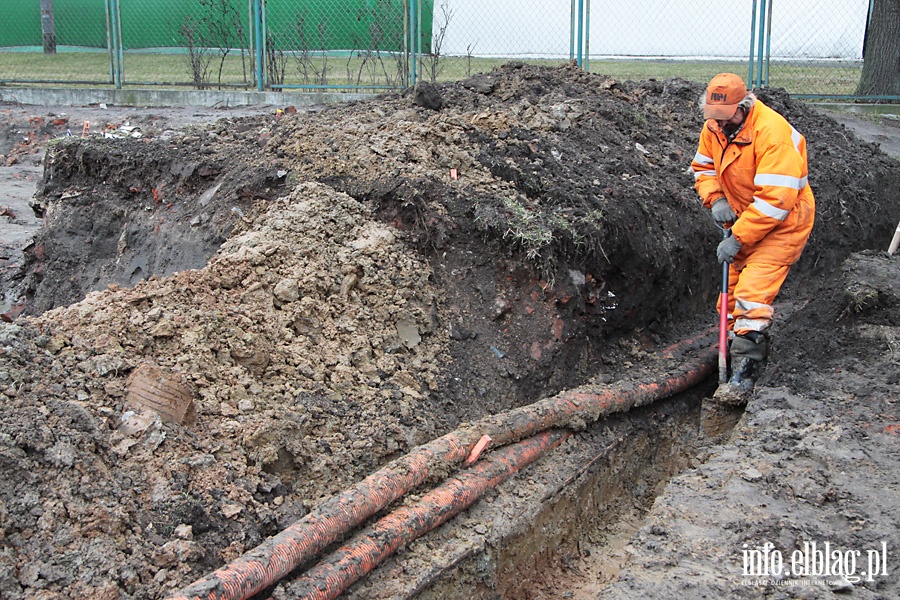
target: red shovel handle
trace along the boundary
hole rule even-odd
[[[729,263],[723,260],[722,279],[722,285],[720,299],[719,348],[718,364],[719,376],[719,382],[724,384],[728,380],[727,357],[728,323],[729,287]],[[731,235],[730,229],[723,229],[723,240]]]

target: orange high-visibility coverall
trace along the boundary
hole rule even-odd
[[[772,304],[786,278],[791,265],[798,260],[813,227],[815,202],[808,180],[806,141],[782,116],[757,99],[749,111],[742,128],[730,143],[715,120],[707,120],[700,135],[699,146],[692,163],[696,189],[707,209],[717,199],[725,197],[738,218],[730,230],[742,246],[729,270],[729,328],[739,335],[754,331],[765,331],[770,327],[774,312]]]

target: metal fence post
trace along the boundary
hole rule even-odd
[[[421,0],[415,0],[417,7],[416,11],[417,21],[416,30],[417,34],[416,39],[416,55],[419,62],[419,72],[424,73],[424,68],[422,48],[422,18],[423,8]]]
[[[256,52],[256,67],[255,74],[257,85],[257,91],[264,91],[264,56],[263,49],[265,42],[262,36],[263,29],[262,22],[261,0],[254,0],[253,10],[255,38],[256,42],[255,50]]]
[[[409,47],[410,35],[410,2],[407,0],[403,0],[403,19],[402,50],[404,58],[404,67],[403,80],[407,88],[411,85],[409,62],[410,60],[410,51]]]
[[[590,66],[590,0],[586,0],[585,11],[585,40],[584,44],[585,48],[584,53],[584,70],[589,72]]]
[[[114,65],[115,61],[113,45],[111,5],[111,0],[104,0],[104,4],[106,15],[106,24],[107,48],[109,67],[109,82],[114,82],[115,78],[115,74]]]
[[[124,54],[122,46],[122,34],[118,0],[106,0],[105,4],[107,19],[107,41],[110,66],[110,79],[116,89],[122,89],[123,85],[123,68]]]
[[[755,51],[756,29],[757,0],[753,0],[752,4],[751,19],[750,44],[749,65],[747,84],[751,88],[754,77],[754,61]]]
[[[575,60],[576,15],[576,0],[571,0],[570,17],[570,32],[569,55],[569,60]]]
[[[411,0],[409,4],[410,18],[409,16],[410,26],[410,87],[416,86],[417,80],[417,67],[418,55],[417,50],[418,46],[417,41],[419,37],[418,26],[418,0]]]
[[[256,75],[255,30],[255,19],[254,0],[247,0],[247,13],[246,13],[248,32],[248,57],[250,65],[250,75],[255,81]]]
[[[761,87],[762,81],[763,60],[765,39],[765,28],[766,0],[760,0],[759,20],[758,33],[759,31],[757,54],[757,64],[756,83],[755,87]]]
[[[764,86],[769,87],[769,70],[771,51],[771,41],[772,19],[772,5],[774,4],[774,0],[769,0],[768,7],[768,12],[766,30],[766,44],[765,65]]]
[[[115,7],[115,21],[114,25],[116,33],[117,44],[116,53],[116,88],[121,90],[124,82],[124,42],[122,33],[121,8],[119,0],[113,0]]]
[[[583,65],[583,57],[584,13],[584,0],[578,0],[578,15],[577,38],[577,65],[582,68]]]

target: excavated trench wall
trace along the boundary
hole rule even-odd
[[[714,390],[714,382],[708,382],[660,402],[597,422],[521,474],[499,486],[496,491],[457,518],[415,542],[347,591],[347,598],[476,598],[483,599],[560,597],[559,578],[566,577],[568,591],[584,584],[586,590],[596,590],[615,576],[627,553],[623,548],[630,532],[639,527],[641,519],[670,478],[692,464],[710,441],[697,436],[701,401]],[[729,415],[734,426],[741,411]]]
[[[203,268],[228,237],[236,222],[252,210],[254,201],[275,198],[285,193],[286,171],[275,165],[267,169],[248,169],[229,164],[208,148],[199,155],[175,142],[164,153],[146,153],[146,141],[133,139],[88,139],[66,138],[57,141],[45,155],[43,176],[31,205],[44,222],[33,243],[26,250],[26,314],[36,314],[78,301],[89,292],[115,285],[130,287],[153,276],[163,277],[182,270]]]

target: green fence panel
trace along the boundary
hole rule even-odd
[[[359,50],[372,42],[373,31],[383,30],[384,34],[378,41],[387,45],[382,50],[401,50],[404,4],[403,0],[322,0],[299,2],[295,0],[266,0],[265,5],[268,32],[278,38],[280,49],[287,51],[303,50],[303,39],[317,39],[328,50]],[[122,17],[123,36],[127,50],[154,48],[184,47],[183,27],[188,24],[205,27],[227,25],[233,14],[248,15],[248,2],[244,0],[120,0]],[[430,40],[432,1],[421,3],[426,6],[423,25],[423,38],[426,49]],[[325,32],[324,40],[319,40],[321,31]]]
[[[109,84],[112,80],[108,48],[106,0],[54,0],[53,37],[48,39],[48,49],[56,50],[45,53],[43,37],[40,0],[0,0],[4,22],[0,30],[0,80],[30,84],[49,83]]]
[[[0,46],[5,47],[40,46],[42,42],[41,25],[41,14],[39,2],[14,2],[7,0],[4,7],[5,19],[4,27],[0,31]]]
[[[383,51],[402,51],[404,40],[403,18],[406,4],[403,0],[374,0],[302,2],[287,0],[267,0],[266,7],[268,32],[278,40],[278,47],[285,51],[298,51],[315,47],[333,51],[377,48]],[[427,48],[430,42],[431,18],[433,1],[423,2],[423,48]]]
[[[69,47],[60,49],[86,48],[103,49],[107,48],[106,21],[106,9],[104,0],[54,0],[56,39],[58,46]],[[3,0],[3,26],[0,30],[0,47],[42,47],[41,9],[39,0]]]
[[[251,4],[246,0],[119,0],[122,41],[122,78],[124,84],[139,85],[187,85],[201,89],[235,86],[249,88],[253,81]]]
[[[407,83],[409,65],[407,53],[411,44],[410,30],[419,30],[419,48],[426,53],[431,50],[434,0],[419,0],[422,18],[410,23],[410,0],[358,0],[354,2],[293,2],[289,0],[269,0],[266,4],[266,21],[267,25],[266,48],[267,84],[281,89],[295,87],[387,87],[402,86]]]
[[[265,35],[263,49],[265,87],[278,89],[307,86],[354,88],[372,86],[391,87],[404,85],[407,58],[404,52],[409,45],[408,0],[267,0],[262,3]],[[135,73],[156,73],[159,82],[203,88],[253,85],[256,59],[255,25],[252,18],[253,0],[120,0],[124,57],[124,82],[152,83]],[[433,0],[419,1],[423,7],[420,44],[424,52],[430,48]]]
[[[248,13],[248,4],[246,0],[120,0],[123,42],[125,51],[164,48],[184,49],[186,42],[187,29],[191,28],[205,36],[206,41],[226,46],[237,42],[237,32],[234,25],[241,26],[245,31],[249,28]]]

